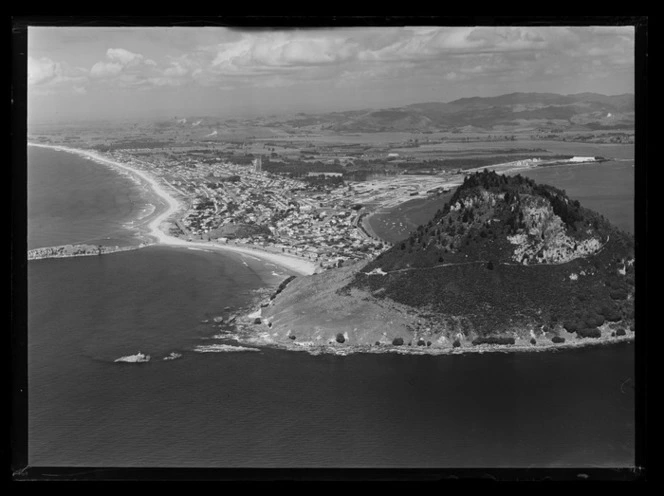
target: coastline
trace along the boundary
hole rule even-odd
[[[293,351],[304,351],[313,355],[328,354],[343,356],[358,353],[378,354],[383,353],[394,353],[408,355],[445,355],[493,352],[507,353],[553,351],[626,342],[632,342],[635,338],[634,332],[629,332],[627,336],[576,339],[560,343],[538,341],[537,345],[518,343],[514,345],[483,345],[464,346],[460,348],[440,347],[378,345],[349,345],[325,344],[309,342],[279,342],[266,336],[263,328],[257,334],[254,325],[248,325],[262,313],[260,308],[243,317],[252,320],[245,323],[253,336],[237,339],[237,344]],[[151,244],[146,244],[130,249],[139,249],[146,246],[158,245],[224,252],[232,252],[242,255],[259,258],[301,275],[312,275],[315,271],[315,264],[307,260],[290,255],[266,251],[256,247],[220,244],[215,242],[189,241],[168,234],[161,229],[162,224],[173,215],[184,208],[184,203],[170,194],[158,179],[146,172],[105,157],[98,152],[71,148],[63,146],[28,143],[28,145],[76,154],[107,166],[119,168],[133,175],[149,185],[152,192],[159,197],[160,202],[146,220],[149,235],[157,241]],[[93,255],[93,253],[62,255],[56,257]],[[362,221],[367,224],[371,215],[367,215]],[[41,251],[59,247],[40,248]],[[125,248],[106,252],[125,251]]]
[[[233,341],[232,346],[248,346],[271,349],[305,352],[315,356],[320,355],[328,355],[345,356],[355,354],[385,354],[392,353],[404,355],[432,356],[494,353],[519,353],[550,352],[634,342],[636,338],[635,332],[625,325],[627,332],[624,336],[611,336],[612,327],[602,325],[602,336],[597,338],[571,336],[562,343],[555,343],[543,337],[537,339],[535,345],[531,344],[527,338],[519,338],[515,344],[508,345],[492,344],[477,344],[464,343],[456,348],[450,344],[442,346],[438,343],[429,347],[415,344],[410,345],[376,344],[359,344],[337,343],[332,340],[326,343],[312,341],[282,340],[271,335],[265,324],[268,320],[262,314],[263,307],[259,306],[256,310],[239,317],[239,322],[232,325],[234,333],[217,336],[217,339]],[[261,318],[260,330],[256,330],[255,318]]]
[[[147,224],[148,235],[155,240],[155,244],[168,246],[191,247],[222,252],[232,252],[257,257],[280,266],[301,275],[309,275],[314,273],[316,266],[311,261],[288,255],[264,251],[259,248],[251,248],[234,245],[230,246],[210,242],[186,241],[168,234],[160,229],[161,224],[184,207],[183,203],[171,195],[158,180],[148,173],[108,158],[94,151],[79,149],[58,145],[49,145],[37,143],[28,143],[28,146],[33,146],[61,151],[78,155],[108,166],[119,168],[133,175],[148,184],[150,188],[159,199],[164,202],[166,207],[163,211],[158,213],[159,207],[156,208]]]
[[[430,356],[499,353],[509,354],[517,353],[556,352],[564,350],[605,346],[622,343],[633,343],[635,339],[635,333],[629,335],[602,339],[585,338],[558,344],[552,343],[532,345],[521,344],[509,345],[475,345],[458,348],[446,347],[399,346],[391,345],[319,345],[304,343],[282,343],[268,342],[258,339],[237,339],[238,345],[269,348],[287,351],[299,351],[308,353],[315,356],[322,355],[346,356],[359,353],[370,354],[386,354],[391,353],[403,355]]]

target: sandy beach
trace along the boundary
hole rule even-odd
[[[173,215],[184,208],[183,204],[170,194],[160,182],[151,175],[141,170],[136,169],[126,164],[112,160],[97,152],[88,150],[77,149],[63,146],[29,143],[28,145],[72,153],[92,160],[98,163],[112,167],[116,167],[133,175],[148,185],[151,189],[165,204],[165,209],[152,218],[147,225],[148,233],[159,245],[178,246],[225,252],[232,252],[256,257],[275,264],[301,275],[309,275],[314,273],[316,267],[313,262],[299,257],[265,251],[258,248],[198,241],[187,241],[170,235],[161,229],[161,225]]]

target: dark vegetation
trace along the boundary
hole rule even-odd
[[[340,343],[344,343],[345,342],[345,338],[343,334],[341,333],[337,333],[336,338],[336,342]]]
[[[443,326],[450,332],[472,333],[479,338],[486,338],[497,329],[547,325],[550,330],[561,325],[569,332],[592,336],[595,329],[606,321],[614,322],[633,319],[633,298],[627,297],[634,292],[634,266],[627,266],[624,277],[617,272],[624,267],[624,260],[634,256],[633,237],[613,227],[600,215],[567,198],[564,191],[518,176],[508,177],[488,171],[469,176],[446,203],[441,205],[431,220],[415,229],[408,237],[365,266],[346,288],[359,287],[372,292],[384,288],[376,297],[387,298],[417,308],[431,310],[431,326]],[[585,239],[589,230],[596,239],[609,240],[602,250],[592,256],[576,259],[564,264],[541,266],[521,265],[511,259],[514,248],[506,238],[524,228],[521,206],[525,199],[533,196],[548,203],[564,223],[565,234],[573,239]],[[487,191],[497,198],[495,205],[480,200],[482,191]],[[477,198],[473,206],[452,209],[453,204]],[[389,274],[378,277],[364,274],[378,267]],[[449,319],[448,316],[464,316],[463,322]],[[571,273],[584,274],[575,280],[569,278]]]
[[[274,294],[270,297],[271,300],[275,298],[279,294],[283,291],[290,282],[295,279],[296,276],[290,276],[282,282],[278,287]]]
[[[98,145],[92,148],[98,151],[103,152],[128,149],[154,149],[172,146],[173,143],[160,141],[148,140],[122,140],[120,141],[116,141],[109,145]]]
[[[600,338],[601,336],[601,331],[597,328],[586,328],[584,329],[579,329],[576,333],[578,337],[583,338]]]
[[[344,173],[344,168],[339,164],[326,164],[319,161],[310,162],[301,160],[285,160],[277,162],[264,158],[262,162],[262,170],[275,174],[286,175],[289,177],[302,179],[307,176],[311,172],[329,172]]]
[[[564,337],[556,336],[555,336],[551,339],[552,341],[552,342],[557,344],[566,342]]]
[[[489,336],[487,337],[479,337],[473,340],[472,343],[474,345],[488,344],[495,345],[511,345],[515,344],[515,338],[511,337]]]
[[[404,344],[403,338],[399,337],[397,337],[393,339],[392,344],[395,346],[400,346]]]

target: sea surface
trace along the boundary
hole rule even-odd
[[[106,246],[127,246],[139,244],[138,231],[129,227],[130,223],[152,211],[152,205],[146,197],[145,190],[128,176],[80,156],[61,151],[29,146],[28,151],[27,185],[28,249],[69,244],[100,244]]]
[[[31,466],[160,467],[622,467],[635,465],[634,345],[624,344],[556,352],[449,356],[353,355],[342,357],[273,350],[214,353],[195,352],[217,342],[211,318],[245,306],[260,288],[275,286],[289,274],[281,269],[241,255],[157,246],[103,256],[37,260],[28,262],[28,459]],[[30,149],[28,230],[35,247],[77,242],[79,237],[133,239],[120,228],[145,205],[124,176],[70,154]],[[61,228],[40,229],[40,221],[52,215],[39,209],[62,201],[65,189],[69,195],[81,194],[89,205],[108,198],[92,215],[99,221],[83,220],[90,209],[64,208],[56,220]],[[113,360],[142,351],[153,357],[149,363],[118,363]],[[579,175],[591,191],[604,172],[597,167]],[[47,181],[34,171],[47,170],[53,179]],[[162,360],[173,352],[182,356],[174,360]],[[67,195],[63,203],[77,201]]]

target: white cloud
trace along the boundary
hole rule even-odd
[[[177,62],[173,62],[170,67],[164,70],[164,76],[182,76],[188,73],[188,69],[179,63]]]
[[[62,65],[48,58],[35,59],[31,57],[28,57],[28,85],[37,85],[49,82],[62,75]]]
[[[118,74],[123,70],[123,65],[119,63],[109,62],[96,62],[91,69],[90,74],[94,77],[102,77],[113,76]]]
[[[122,48],[109,48],[106,52],[106,60],[95,63],[91,69],[90,74],[97,78],[113,78],[118,76],[123,73],[131,72],[135,76],[129,80],[135,79],[136,73],[146,69],[154,69],[157,65],[155,61],[151,59],[147,59],[141,54],[132,52]]]
[[[143,55],[131,52],[127,50],[120,48],[109,48],[106,54],[108,59],[112,61],[120,63],[123,66],[128,66],[135,65],[139,63],[144,59]]]

